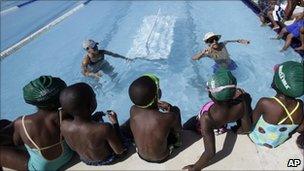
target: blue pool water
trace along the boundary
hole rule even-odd
[[[128,96],[128,87],[133,80],[147,72],[152,72],[159,76],[163,95],[162,99],[180,107],[183,123],[192,116],[196,114],[201,105],[209,100],[204,88],[206,82],[212,74],[213,61],[207,58],[196,62],[191,60],[191,56],[206,46],[202,42],[203,35],[207,32],[212,31],[222,35],[222,40],[226,40],[243,38],[251,41],[250,45],[231,44],[227,46],[231,56],[240,68],[233,72],[238,81],[238,86],[248,91],[252,96],[254,105],[261,96],[274,96],[274,92],[270,87],[273,75],[272,68],[275,64],[289,60],[300,61],[300,56],[291,49],[283,53],[278,52],[285,42],[270,40],[275,34],[269,27],[261,27],[258,17],[240,1],[195,1],[191,2],[175,1],[144,1],[93,1],[68,18],[25,46],[15,53],[1,61],[1,118],[13,119],[21,115],[33,112],[35,108],[24,103],[22,96],[22,87],[31,80],[43,74],[61,77],[69,84],[84,81],[92,85],[97,95],[98,110],[112,109],[117,111],[120,122],[125,121],[129,116],[129,109],[132,104]],[[105,57],[114,66],[118,76],[112,81],[106,74],[99,82],[83,77],[80,72],[80,63],[85,52],[81,47],[82,41],[89,38],[99,41],[102,48],[124,55],[130,58],[141,58],[150,60],[138,60],[128,63],[120,59]],[[11,36],[0,42],[18,42],[17,34],[27,34],[28,30],[35,31],[36,26],[32,24],[33,16],[38,16],[41,11],[37,9],[32,11],[30,16],[27,11],[15,11],[8,15],[1,16],[1,35],[3,29],[10,29],[12,20],[5,17],[13,17],[23,20],[23,24],[10,32]],[[63,2],[48,1],[55,6]],[[27,7],[33,8],[34,3]]]

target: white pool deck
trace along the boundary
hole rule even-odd
[[[231,133],[226,133],[216,137],[216,155],[210,165],[203,170],[304,170],[304,152],[299,149],[296,144],[296,139],[299,134],[297,133],[293,135],[290,139],[280,146],[274,149],[269,149],[265,147],[258,146],[251,142],[247,135],[238,135]],[[139,158],[133,149],[130,150],[128,157],[124,160],[113,165],[101,166],[89,166],[84,163],[79,161],[76,156],[74,158],[69,165],[60,170],[137,170],[180,170],[185,166],[196,162],[204,150],[203,140],[195,133],[188,131],[183,131],[183,147],[180,148],[173,153],[173,158],[161,164],[149,163]],[[301,159],[301,164],[296,167],[287,167],[288,159]],[[4,170],[12,170],[10,169],[4,168]]]
[[[298,134],[294,134],[292,138],[280,146],[274,149],[269,149],[265,147],[256,146],[246,135],[236,135],[232,133],[225,133],[227,134],[220,135],[216,137],[216,147],[217,153],[213,164],[210,165],[203,170],[303,170],[303,152],[297,146],[295,142]],[[120,162],[113,165],[103,166],[88,166],[81,162],[74,165],[66,170],[181,170],[185,166],[196,162],[204,150],[203,140],[196,135],[196,134],[186,130],[183,134],[183,143],[184,147],[181,147],[178,154],[174,153],[174,157],[164,163],[160,164],[149,163],[140,159],[136,153],[130,154],[131,156]],[[300,159],[302,164],[297,167],[287,167],[288,159]],[[225,142],[226,136],[227,137],[226,144]],[[225,147],[223,149],[224,143]]]

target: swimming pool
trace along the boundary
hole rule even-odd
[[[15,53],[1,61],[1,118],[13,119],[21,115],[33,112],[35,108],[24,103],[22,96],[22,87],[31,80],[43,74],[62,77],[69,85],[84,80],[93,86],[97,94],[98,110],[114,109],[117,113],[121,123],[129,117],[129,109],[132,104],[128,96],[128,87],[133,80],[147,72],[154,72],[160,79],[160,86],[163,92],[162,99],[180,107],[183,122],[195,114],[201,105],[209,100],[208,96],[204,89],[206,81],[212,74],[212,66],[214,62],[210,59],[203,59],[197,62],[192,61],[191,57],[205,46],[202,42],[203,35],[207,32],[212,31],[222,35],[222,40],[243,38],[251,41],[250,45],[231,44],[227,46],[231,56],[240,68],[233,72],[238,81],[238,86],[243,88],[252,95],[254,105],[260,97],[274,95],[274,91],[270,87],[273,75],[272,68],[275,64],[290,60],[301,61],[300,56],[290,48],[284,53],[278,52],[285,42],[270,40],[275,34],[269,27],[261,27],[258,17],[246,6],[240,1],[195,1],[189,2],[175,1],[92,1],[83,8],[50,30],[31,42]],[[133,58],[138,57],[145,58],[150,60],[136,60],[131,63],[127,63],[123,60],[107,57],[108,61],[114,66],[118,76],[112,81],[108,76],[104,76],[98,83],[83,77],[80,72],[80,65],[84,52],[81,47],[82,41],[89,38],[99,41],[102,48]],[[3,20],[1,15],[1,25],[5,25],[10,21]]]

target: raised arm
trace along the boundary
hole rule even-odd
[[[203,138],[205,150],[202,154],[198,161],[194,164],[193,165],[189,165],[183,168],[183,169],[194,170],[200,170],[207,166],[209,161],[215,156],[216,147],[215,146],[215,137],[212,125],[210,124],[212,123],[209,117],[205,115],[203,116],[202,117],[200,122],[201,126],[201,130]]]

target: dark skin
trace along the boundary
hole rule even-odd
[[[291,19],[293,14],[293,12],[295,9],[297,5],[302,6],[303,8],[304,4],[304,0],[287,0],[287,5],[285,9],[285,14],[284,19],[287,20]]]
[[[158,102],[155,100],[154,104],[148,108],[141,108],[135,105],[132,106],[130,110],[130,125],[138,151],[139,155],[145,159],[151,161],[159,161],[165,158],[169,155],[169,151],[167,142],[167,138],[171,130],[174,133],[180,133],[182,128],[179,108],[175,106],[171,106],[169,103],[162,101]],[[158,110],[160,109],[164,112]]]
[[[293,38],[294,38],[293,34],[289,33],[286,38],[286,39],[285,43],[283,47],[280,51],[281,52],[285,51],[286,50],[287,50],[291,43]],[[279,39],[283,37],[285,33],[286,34],[288,32],[286,28],[283,28],[277,37],[277,39]],[[299,20],[304,19],[304,13],[303,13],[297,17],[295,22]],[[302,39],[303,37],[304,32],[303,31],[303,27],[301,27],[300,30],[300,40],[302,35]],[[295,50],[302,50],[303,47],[301,45],[300,47]],[[302,43],[302,40],[301,41]]]
[[[242,134],[248,133],[250,131],[251,123],[249,115],[250,115],[250,102],[249,102],[250,95],[246,93],[241,90],[237,90],[235,94],[234,99],[238,98],[239,96],[243,96],[246,98],[242,98],[242,101],[236,105],[230,106],[225,102],[223,103],[217,103],[215,99],[212,100],[216,103],[209,109],[209,114],[207,112],[200,116],[201,131],[204,143],[205,150],[197,162],[194,164],[186,166],[182,169],[193,170],[200,170],[207,166],[209,161],[215,156],[216,149],[215,146],[215,140],[214,129],[219,129],[224,125],[231,122],[241,122],[241,127],[238,128],[237,133]]]
[[[118,124],[117,117],[116,113],[112,111],[107,114],[111,123],[100,123],[91,119],[91,115],[96,108],[96,101],[94,92],[90,91],[91,92],[86,92],[91,95],[90,100],[91,98],[90,106],[86,106],[86,108],[83,108],[78,115],[73,115],[74,119],[67,119],[62,122],[61,127],[62,134],[67,142],[71,148],[79,154],[81,158],[92,161],[103,160],[107,158],[110,154],[114,153],[118,155],[122,155],[125,150],[122,145],[121,138],[114,128],[113,124]],[[64,93],[60,98],[62,108],[65,113],[74,113],[77,111],[73,111],[70,106],[69,100]],[[96,120],[100,120],[100,118],[95,118]],[[84,137],[86,138],[79,138]]]
[[[60,133],[59,116],[57,110],[49,110],[39,109],[36,113],[29,115],[25,116],[25,126],[29,134],[29,135],[38,146],[40,148],[46,147],[60,142]],[[20,117],[14,121],[11,126],[14,129],[12,137],[14,146],[1,146],[1,166],[19,170],[27,170],[27,165],[29,158],[28,153],[20,148],[18,147],[23,147],[25,144],[31,148],[35,149],[36,148],[30,141],[25,134],[24,130],[22,126],[21,117]],[[58,158],[62,154],[62,150],[61,143],[55,146],[41,151],[44,158],[51,160]]]
[[[263,113],[263,118],[267,123],[272,124],[276,124],[280,121],[287,116],[287,115],[281,105],[276,101],[272,98],[268,98],[264,97],[259,100],[253,112],[252,118],[253,124],[254,125],[255,125]],[[304,133],[304,122],[303,103],[301,100],[292,98],[288,98],[284,95],[279,93],[274,97],[277,97],[287,108],[290,112],[295,108],[297,102],[299,102],[299,107],[292,116],[292,120],[293,119],[295,124],[299,124],[300,125],[296,131],[302,134]],[[289,118],[282,123],[284,124],[291,124],[291,120]]]

